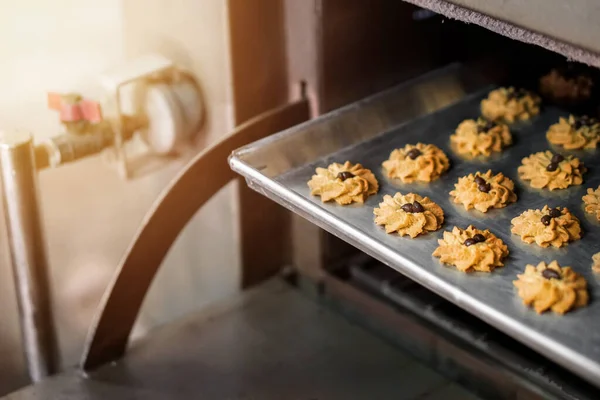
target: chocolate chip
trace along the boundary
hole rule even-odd
[[[413,208],[413,212],[416,213],[423,213],[425,210],[423,206],[417,201],[415,201],[412,206]]]
[[[526,90],[521,88],[522,89],[515,89],[511,91],[507,94],[507,100],[518,99],[520,99],[526,96],[528,93]]]
[[[551,162],[551,163],[547,165],[546,170],[550,172],[556,171],[558,168],[558,163]]]
[[[478,186],[478,190],[484,193],[488,193],[491,189],[491,185],[489,183],[485,183],[483,184],[479,184]]]
[[[591,118],[587,116],[584,115],[575,119],[571,126],[576,130],[580,129],[582,127],[591,127],[599,122],[595,118]]]
[[[548,226],[550,223],[552,218],[548,215],[545,215],[541,217],[541,222],[546,226]]]
[[[477,183],[479,185],[483,185],[487,183],[481,176],[476,176],[474,179],[475,183]]]
[[[338,173],[337,178],[343,180],[341,181],[345,181],[347,179],[353,178],[355,175],[348,171],[345,171]]]
[[[552,157],[551,162],[557,164],[565,160],[563,156],[559,154],[556,154]]]
[[[486,239],[484,235],[480,234],[477,234],[473,236],[473,238],[477,243],[481,243],[486,241]]]
[[[477,128],[478,132],[478,133],[482,133],[487,132],[497,126],[497,124],[492,121],[484,121],[486,122],[482,125],[483,124],[479,124]]]
[[[561,216],[562,214],[561,210],[557,208],[556,208],[549,210],[549,216],[553,218],[557,218]]]
[[[404,211],[408,213],[413,213],[414,211],[413,204],[409,203],[407,203],[403,205],[402,204],[401,209]]]
[[[477,241],[473,238],[469,238],[465,240],[463,244],[468,247],[472,245],[477,244]]]
[[[542,271],[542,276],[546,279],[555,279],[559,280],[561,279],[561,275],[556,271],[552,269],[548,268],[547,268]]]
[[[422,154],[420,150],[416,148],[413,148],[407,152],[406,155],[410,158],[414,160],[415,159]]]

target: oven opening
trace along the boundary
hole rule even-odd
[[[290,278],[298,287],[314,284],[319,299],[482,395],[508,399],[518,394],[548,398],[593,398],[597,392],[595,374],[600,372],[600,359],[588,351],[598,339],[594,334],[575,337],[568,331],[574,322],[585,332],[593,314],[590,295],[597,282],[591,269],[594,243],[600,233],[581,198],[600,184],[599,178],[589,174],[597,164],[598,132],[576,140],[578,132],[599,130],[598,70],[589,64],[588,53],[551,37],[544,42],[536,32],[526,35],[520,27],[467,9],[438,7],[427,1],[428,9],[385,0],[368,9],[357,6],[342,11],[324,2],[318,80],[307,79],[308,91],[318,91],[318,119],[288,132],[277,141],[258,143],[232,160],[233,169],[243,174],[258,159],[280,158],[266,174],[252,174],[252,187],[267,188],[266,196],[293,211],[294,257]],[[560,269],[575,263],[579,282],[587,281],[588,293],[581,292],[580,304],[589,306],[578,310],[570,306],[563,323],[560,307],[543,306],[528,297],[526,281],[535,268]],[[531,223],[543,230],[555,217],[576,221],[563,245],[536,238]],[[373,173],[379,189],[344,198],[345,180]],[[479,236],[485,245],[494,241],[497,260],[483,267],[477,265]],[[564,162],[572,163],[576,172],[569,184],[553,182],[548,177]],[[427,228],[412,226],[423,212],[428,213]],[[501,191],[503,197],[482,205],[481,200]],[[339,194],[326,190],[324,184],[341,185]],[[416,167],[411,161],[423,156],[429,159]],[[310,235],[320,235],[317,250]],[[305,254],[319,253],[318,263]],[[494,129],[496,137],[485,136]]]

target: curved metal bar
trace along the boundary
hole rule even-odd
[[[305,99],[268,112],[250,120],[239,127],[230,135],[198,155],[185,167],[163,192],[145,218],[122,260],[114,278],[102,299],[101,305],[88,334],[80,366],[86,371],[120,358],[124,354],[130,334],[146,294],[164,258],[181,231],[200,208],[222,187],[237,176],[228,166],[227,159],[232,151],[244,145],[300,123],[309,119],[309,106]]]

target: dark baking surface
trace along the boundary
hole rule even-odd
[[[450,18],[479,25],[499,34],[524,42],[537,45],[570,58],[596,67],[600,67],[600,16],[600,2],[593,0],[566,1],[558,0],[496,0],[492,1],[472,0],[404,0],[410,3],[426,8]]]
[[[580,157],[589,169],[582,185],[552,192],[534,189],[518,178],[517,169],[522,158],[534,152],[550,149],[565,153],[550,146],[545,137],[546,129],[567,112],[552,106],[545,107],[542,114],[531,121],[516,124],[511,128],[515,144],[500,155],[486,160],[465,161],[453,153],[449,146],[449,136],[461,120],[478,116],[480,101],[492,87],[467,97],[459,103],[402,125],[375,138],[342,150],[276,178],[283,186],[301,196],[300,202],[311,205],[307,207],[321,226],[341,236],[361,249],[537,350],[543,354],[593,382],[600,380],[600,302],[596,301],[600,282],[591,270],[591,255],[600,250],[600,224],[583,211],[581,198],[589,187],[597,187],[600,183],[598,151],[569,152]],[[524,306],[516,294],[512,282],[528,263],[547,262],[555,259],[563,266],[570,265],[587,279],[592,300],[589,306],[561,317],[550,313],[539,315]],[[505,266],[490,274],[481,273],[463,274],[452,268],[443,266],[431,255],[444,231],[456,225],[465,229],[470,223],[481,229],[489,229],[508,245],[510,253]],[[386,234],[382,228],[374,224],[372,211],[386,194],[393,195],[396,191],[417,193],[431,198],[445,210],[446,222],[440,231],[414,239]],[[369,198],[364,206],[356,205],[344,207],[333,204],[323,204],[318,197],[312,197],[306,184],[316,167],[347,160],[360,162],[375,173],[381,184],[379,193]],[[583,238],[561,249],[541,248],[533,244],[529,245],[510,233],[510,220],[529,208],[541,208],[546,204],[552,207],[567,206],[581,221]],[[405,184],[386,178],[380,166],[392,149],[420,141],[435,144],[444,150],[451,160],[451,168],[442,178],[430,184]],[[448,194],[459,177],[475,171],[484,171],[488,169],[505,174],[515,181],[519,201],[503,209],[492,210],[485,214],[474,210],[467,212],[462,206],[454,204]]]

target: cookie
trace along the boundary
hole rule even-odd
[[[546,135],[548,141],[552,144],[561,146],[568,150],[585,149],[595,149],[600,141],[600,123],[598,120],[584,116],[578,118],[571,115],[567,118],[560,117],[558,123],[551,125]]]
[[[397,232],[401,236],[407,235],[413,238],[421,234],[438,230],[441,226],[444,220],[444,214],[441,208],[427,197],[424,198],[417,194],[410,193],[403,195],[397,192],[393,197],[389,195],[385,195],[378,208],[374,208],[375,222],[378,225],[384,225],[386,233],[390,233]]]
[[[579,221],[567,208],[558,208],[550,209],[547,205],[541,210],[528,210],[511,220],[512,227],[511,232],[520,236],[523,241],[530,244],[534,242],[538,245],[545,248],[551,246],[558,248],[565,246],[570,242],[581,238],[581,229]]]
[[[592,257],[592,268],[593,272],[600,273],[600,251],[599,253],[595,253]]]
[[[518,279],[512,282],[518,290],[518,294],[522,299],[525,305],[533,307],[535,311],[539,314],[549,310],[561,315],[576,308],[588,305],[589,297],[587,290],[587,284],[584,278],[575,272],[569,267],[560,267],[556,260],[547,265],[545,262],[540,262],[537,266],[531,265],[527,265],[523,274],[517,275]]]
[[[497,237],[488,230],[479,230],[470,225],[467,229],[461,229],[455,226],[452,231],[446,231],[443,235],[443,239],[438,240],[439,245],[433,253],[433,256],[439,257],[441,262],[447,264],[455,266],[459,271],[466,272],[480,271],[483,272],[491,272],[495,269],[504,265],[503,261],[509,253],[507,246]]]
[[[512,87],[505,88],[503,87],[490,92],[487,98],[481,101],[481,111],[483,116],[487,119],[493,121],[500,121],[510,123],[527,120],[539,114],[540,108],[540,98],[533,93],[523,89],[516,89]]]
[[[316,168],[316,175],[313,175],[308,185],[311,190],[311,195],[320,196],[323,202],[334,200],[341,205],[347,205],[354,202],[359,203],[363,203],[369,195],[377,193],[378,189],[378,183],[376,178],[370,170],[365,168],[360,163],[354,164],[347,161],[344,164],[334,163],[325,168]]]
[[[500,173],[494,175],[490,169],[484,174],[479,172],[459,178],[458,183],[455,184],[455,189],[450,192],[450,195],[454,197],[454,203],[461,204],[468,210],[474,208],[477,210],[485,213],[491,208],[503,208],[517,200],[517,196],[514,192],[514,184],[512,180]]]
[[[595,190],[591,188],[587,188],[587,194],[582,197],[584,204],[584,208],[586,212],[595,216],[598,221],[600,221],[600,185]]]
[[[574,185],[580,185],[583,181],[582,176],[586,169],[581,161],[577,158],[573,156],[563,156],[559,154],[554,154],[549,151],[545,151],[532,154],[522,160],[522,165],[518,167],[518,172],[521,179],[530,181],[530,186],[537,189],[548,188],[549,190],[564,189]]]
[[[547,74],[540,79],[539,86],[540,93],[547,99],[559,104],[568,105],[575,105],[586,101],[591,97],[594,84],[593,78],[570,66],[562,69],[553,69]]]
[[[429,144],[418,143],[415,145],[407,145],[403,148],[393,150],[388,160],[384,161],[382,165],[388,177],[401,179],[405,183],[410,183],[415,181],[430,182],[436,179],[449,168],[449,160],[445,153],[435,145]]]
[[[484,156],[490,156],[493,152],[499,153],[506,147],[512,144],[512,137],[509,129],[507,125],[494,122],[479,118],[477,121],[470,119],[464,121],[460,123],[455,132],[450,138],[452,146],[458,154],[471,157]]]

